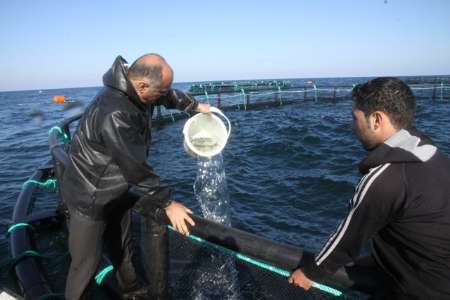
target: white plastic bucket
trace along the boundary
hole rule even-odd
[[[231,130],[231,125],[229,120],[217,107],[210,107],[211,113],[199,113],[187,120],[183,128],[184,142],[184,148],[192,157],[203,157],[210,158],[220,153],[225,146],[229,137]],[[223,121],[217,115],[221,116],[227,122],[227,128]]]

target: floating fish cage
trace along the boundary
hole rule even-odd
[[[338,101],[347,100],[351,98],[351,91],[357,84],[337,86],[320,86],[308,81],[302,86],[295,86],[286,81],[285,88],[277,87],[267,84],[265,89],[255,89],[245,88],[246,82],[240,84],[238,89],[234,89],[234,85],[228,85],[233,87],[227,92],[216,88],[221,85],[213,85],[217,82],[213,82],[211,86],[215,86],[214,90],[209,90],[210,83],[195,85],[197,89],[202,87],[202,92],[198,92],[193,93],[199,101],[208,103],[219,108],[223,111],[244,110],[274,107],[284,105],[294,104],[304,101],[329,101],[333,102]],[[445,101],[450,101],[450,82],[440,82],[432,81],[424,83],[420,83],[416,80],[409,85],[418,100]],[[191,115],[185,112],[180,112],[176,110],[167,110],[161,107],[156,107],[153,124],[160,125],[167,123],[174,122],[181,119],[189,118]]]
[[[188,92],[194,95],[201,95],[207,93],[212,94],[241,92],[243,90],[248,92],[253,91],[276,90],[285,90],[291,88],[292,86],[291,82],[287,80],[254,80],[252,81],[245,81],[223,82],[225,81],[217,82],[213,82],[197,83],[190,86]]]
[[[365,272],[356,273],[357,283],[344,267],[325,282],[315,284],[315,288],[308,292],[288,284],[287,278],[292,271],[313,258],[312,253],[300,248],[275,242],[247,232],[215,223],[200,217],[193,216],[197,226],[190,228],[191,235],[186,237],[174,232],[168,225],[167,218],[161,209],[155,209],[154,215],[145,217],[139,214],[139,204],[133,214],[133,222],[142,225],[132,232],[136,243],[135,264],[142,281],[147,283],[154,299],[193,299],[201,295],[202,299],[329,299],[337,297],[349,299],[363,294],[373,288],[373,283]],[[77,115],[64,121],[50,130],[49,137],[49,147],[52,158],[36,169],[31,177],[24,183],[13,212],[12,223],[8,230],[11,259],[11,271],[16,282],[19,293],[25,299],[63,299],[65,278],[70,262],[70,256],[67,251],[67,214],[59,194],[62,184],[61,179],[69,160],[67,152],[71,137],[71,132],[81,116]],[[121,299],[114,277],[114,268],[105,254],[90,289],[94,299]]]

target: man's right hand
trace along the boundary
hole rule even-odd
[[[293,284],[306,290],[309,290],[311,287],[313,282],[307,277],[306,276],[301,269],[297,269],[291,274],[288,280],[289,284]]]
[[[166,214],[170,221],[173,227],[179,232],[184,235],[189,235],[189,231],[185,221],[187,221],[190,225],[195,226],[193,219],[188,215],[193,213],[192,211],[176,201],[172,201],[170,205],[167,207],[165,209]]]

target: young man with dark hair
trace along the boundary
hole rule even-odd
[[[415,131],[412,126],[415,112],[415,97],[407,85],[397,78],[382,77],[354,87],[353,126],[355,133],[365,149],[369,151],[368,156],[359,164],[359,169],[363,176],[356,188],[354,196],[349,202],[348,214],[312,261],[307,262],[291,274],[289,282],[305,289],[311,288],[311,280],[320,281],[341,267],[357,259],[362,248],[370,241],[372,242],[372,257],[387,279],[383,299],[450,299],[450,161],[447,156],[438,150],[427,137]]]

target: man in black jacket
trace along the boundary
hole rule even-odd
[[[311,280],[320,281],[348,263],[356,260],[362,247],[370,240],[372,241],[372,257],[386,278],[383,299],[450,299],[450,160],[432,144],[430,140],[412,129],[415,110],[415,98],[408,86],[397,78],[377,78],[354,88],[353,126],[355,132],[365,149],[370,151],[367,157],[360,163],[359,168],[363,175],[349,204],[349,213],[312,261],[306,262],[290,276],[289,282],[307,289],[311,287]]]
[[[132,263],[131,208],[136,201],[127,196],[131,186],[143,196],[139,200],[142,207],[154,207],[164,210],[173,227],[184,234],[188,234],[186,222],[195,225],[190,216],[191,211],[173,199],[169,188],[161,183],[158,176],[147,162],[150,139],[150,124],[153,107],[157,105],[189,111],[209,112],[209,104],[200,104],[187,94],[171,89],[173,70],[162,57],[156,54],[147,54],[136,60],[128,69],[125,60],[119,56],[103,77],[104,88],[98,93],[83,115],[70,145],[70,165],[64,173],[61,192],[63,201],[67,204],[70,213],[69,236],[69,249],[72,260],[66,284],[66,291],[65,295],[67,299],[81,299],[98,266],[101,257],[103,241],[108,244],[110,257],[114,268],[117,272],[118,283],[124,294],[131,294],[135,291],[143,291],[139,286]],[[136,292],[132,296],[136,298],[140,293]]]

